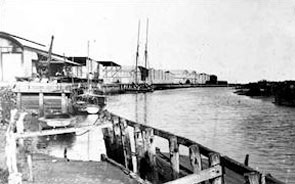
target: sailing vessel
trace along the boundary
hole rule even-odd
[[[134,83],[124,90],[128,93],[138,93],[153,92],[154,89],[153,88],[151,84],[148,84],[146,80],[148,76],[147,62],[148,56],[148,19],[147,21],[146,31],[146,35],[145,54],[145,67],[138,66],[139,55],[139,51],[140,27],[140,22],[139,20],[138,27],[138,36],[137,43],[136,58],[135,69]],[[138,69],[141,68],[141,78],[143,82],[144,83],[139,83],[138,76]]]
[[[106,96],[102,94],[95,93],[95,90],[91,89],[85,89],[85,91],[84,92],[80,94],[76,93],[77,94],[73,95],[72,100],[73,109],[75,113],[83,113],[94,114],[98,113],[102,111],[106,104]]]
[[[77,88],[72,90],[72,106],[75,113],[83,113],[94,114],[98,113],[102,111],[106,104],[106,97],[101,89],[101,87],[99,87],[99,82],[96,86],[98,87],[93,87],[92,84],[92,80],[90,77],[90,73],[88,65],[87,68],[87,86],[80,86]],[[88,43],[88,50],[87,59],[86,63],[89,63],[89,52],[89,40]]]

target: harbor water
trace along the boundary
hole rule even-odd
[[[246,154],[250,155],[249,166],[266,173],[270,173],[275,177],[287,183],[295,183],[295,108],[279,106],[272,103],[272,99],[268,98],[252,98],[245,96],[240,96],[233,93],[233,89],[229,88],[192,88],[188,89],[183,89],[156,91],[152,93],[140,94],[127,94],[108,96],[107,107],[109,111],[131,120],[165,130],[190,139],[243,163]],[[88,159],[97,160],[100,153],[104,152],[102,137],[100,130],[96,130],[89,133],[82,133],[78,136],[76,135],[67,139],[56,140],[49,140],[47,150],[52,154],[57,156],[63,155],[63,148],[67,147],[70,159]],[[96,116],[90,116],[86,117],[80,117],[82,123],[87,124],[95,121]]]
[[[270,173],[275,177],[287,183],[295,183],[295,108],[277,106],[272,103],[272,99],[267,98],[261,99],[256,99],[245,96],[241,96],[234,94],[232,89],[228,88],[192,88],[188,89],[184,89],[157,91],[153,93],[139,94],[128,94],[113,96],[109,98],[107,107],[110,111],[132,120],[158,128],[189,138],[223,154],[231,157],[243,163],[246,154],[250,154],[250,159],[249,166],[264,172]]]

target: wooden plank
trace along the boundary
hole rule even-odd
[[[58,129],[46,130],[33,132],[15,133],[14,134],[16,139],[21,138],[33,137],[38,136],[56,135],[59,134],[71,133],[81,131],[86,131],[96,127],[98,127],[102,128],[108,126],[106,125],[98,125],[100,126],[94,125],[90,125],[92,126],[87,126],[76,128],[78,127],[66,128]]]
[[[243,176],[246,172],[247,173],[255,171],[253,168],[246,166],[241,163],[226,156],[223,156],[219,159],[221,159],[221,163],[223,166],[239,175]],[[209,156],[209,153],[216,152],[204,146],[186,138],[180,136],[176,136],[177,138],[178,143],[187,147],[191,146],[192,145],[198,145],[200,150],[201,154],[207,157]],[[169,137],[174,136],[174,134],[161,130],[154,128],[154,135],[156,135],[165,139],[169,140]],[[267,174],[265,177],[266,183],[284,184],[284,182],[278,180],[272,177],[271,175]],[[134,127],[137,123],[142,131],[143,130],[147,128],[152,128],[149,126],[141,124],[128,120],[127,119],[127,124],[132,127]],[[117,117],[117,115],[110,113],[111,116],[116,117]]]
[[[189,147],[189,155],[190,163],[193,169],[193,173],[198,174],[202,169],[202,162],[201,155],[199,150],[199,146],[197,145],[193,145]]]
[[[104,161],[106,161],[119,168],[126,174],[130,176],[131,178],[135,179],[136,182],[140,184],[152,184],[149,181],[145,180],[144,180],[141,178],[135,173],[134,173],[127,168],[126,168],[122,165],[114,160],[110,158],[109,158],[103,154],[101,156],[101,160]]]
[[[215,178],[221,176],[222,172],[222,169],[220,165],[218,165],[213,167],[212,167],[208,169],[200,171],[198,174],[192,174],[179,179],[175,180],[165,183],[166,184],[193,184],[198,183],[209,180],[210,179]]]
[[[176,136],[178,144],[184,145],[184,146],[188,147],[192,145],[198,145],[200,150],[201,154],[207,157],[208,157],[209,153],[214,152],[216,152],[200,144],[186,138],[185,137],[177,136],[176,135],[166,131],[160,130],[156,128],[151,127],[149,126],[134,122],[130,120],[127,120],[127,124],[132,127],[133,127],[137,124],[139,125],[141,130],[144,130],[148,128],[153,128],[154,130],[154,135],[161,137],[168,140],[172,136]],[[111,116],[113,116],[117,117],[117,115],[111,113]]]
[[[172,177],[173,179],[177,179],[179,174],[179,146],[177,142],[177,138],[176,136],[172,136],[171,138],[170,136],[169,143],[170,159],[171,166],[172,172]]]

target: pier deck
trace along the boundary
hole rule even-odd
[[[54,184],[61,184],[59,183],[68,184],[78,184],[82,183],[95,184],[99,183],[116,184],[135,184],[136,182],[123,173],[121,170],[106,162],[92,161],[76,161],[72,160],[68,161],[62,158],[57,158],[46,155],[40,154],[34,154],[34,165],[33,169],[34,177],[34,181],[23,181],[23,184],[28,184],[32,183],[45,184],[49,183]]]

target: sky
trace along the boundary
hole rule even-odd
[[[140,63],[144,66],[144,48],[146,36],[146,20],[149,19],[148,65],[153,68],[170,70],[177,69],[195,70],[200,73],[216,74],[220,80],[226,80],[230,82],[250,82],[264,79],[273,81],[290,80],[295,80],[295,1],[289,0],[175,0],[45,0],[0,0],[0,31],[11,33],[46,45],[50,44],[51,35],[54,35],[53,52],[70,56],[87,56],[88,52],[90,57],[97,60],[110,60],[123,65],[135,65],[135,59],[137,39],[138,22],[141,21],[140,38]]]

